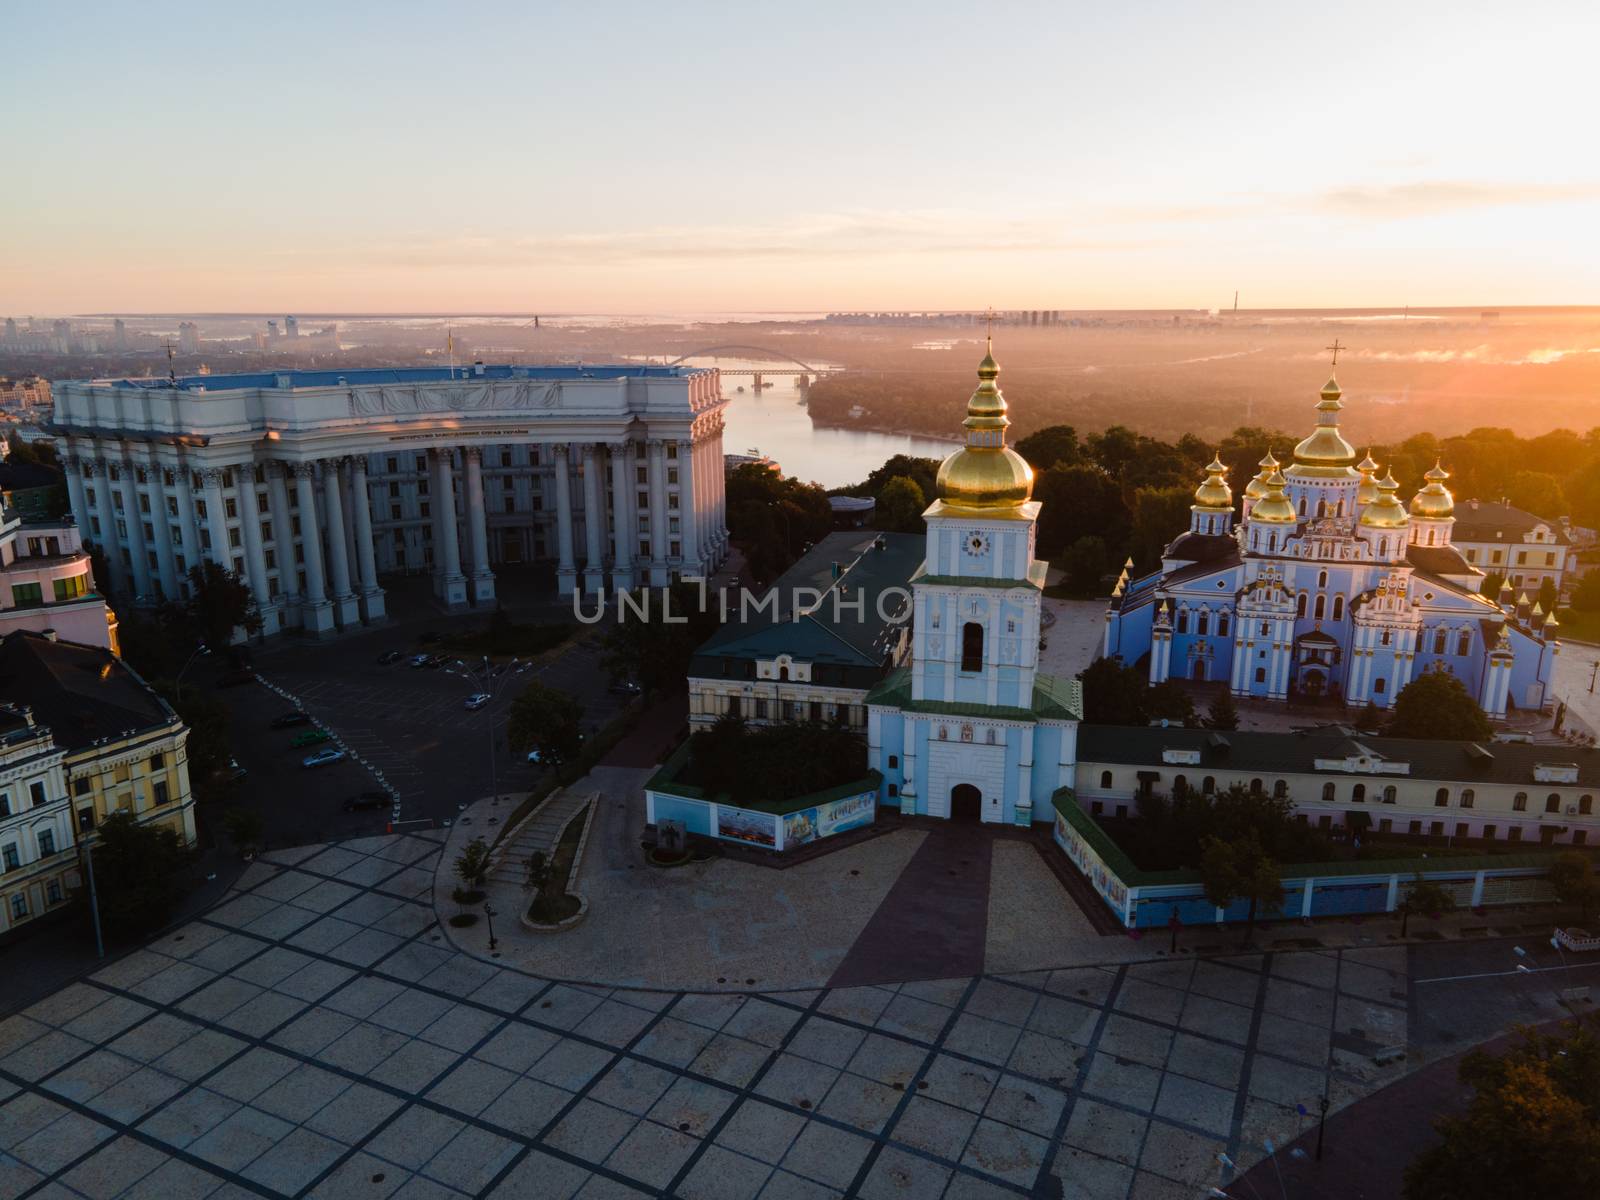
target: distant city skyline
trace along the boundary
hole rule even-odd
[[[1243,307],[1550,305],[1600,302],[1600,171],[1580,149],[1592,137],[1591,55],[1600,15],[1588,6],[1416,3],[1399,9],[1361,0],[1340,9],[1244,4],[1108,8],[924,6],[914,20],[865,6],[821,5],[783,14],[743,8],[615,4],[568,12],[486,2],[463,14],[415,3],[233,9],[198,3],[31,5],[7,16],[18,54],[1,86],[13,183],[0,197],[0,315],[124,312],[725,312],[908,308],[1225,308],[1238,288]]]

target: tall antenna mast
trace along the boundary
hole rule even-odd
[[[176,381],[173,346],[170,337],[164,343],[169,364],[169,385],[175,387]]]
[[[1235,292],[1233,304],[1233,313],[1236,317],[1238,310],[1238,301],[1239,293],[1237,289]]]

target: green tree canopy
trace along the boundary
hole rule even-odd
[[[177,835],[171,829],[137,823],[132,814],[124,812],[111,815],[99,825],[93,849],[93,866],[103,933],[109,942],[119,943],[141,938],[159,930],[172,918],[181,894],[181,872],[189,857]]]
[[[1132,554],[1140,571],[1152,570],[1159,566],[1163,548],[1188,528],[1191,517],[1190,508],[1194,501],[1194,487],[1175,486],[1163,488],[1138,488],[1133,495],[1131,530]]]
[[[1068,547],[1062,559],[1065,576],[1065,588],[1075,596],[1103,595],[1103,579],[1110,565],[1108,552],[1103,539],[1093,536],[1081,537]]]
[[[1551,1034],[1521,1029],[1521,1042],[1500,1056],[1478,1049],[1465,1057],[1457,1075],[1474,1093],[1465,1113],[1441,1118],[1433,1124],[1440,1138],[1408,1165],[1404,1178],[1404,1200],[1496,1200],[1509,1195],[1551,1200],[1587,1200],[1600,1193],[1600,1041],[1593,1016],[1565,1024]]]
[[[713,794],[727,794],[736,804],[778,800],[825,790],[866,777],[868,769],[865,740],[847,728],[807,722],[751,727],[736,718],[726,716],[692,738],[689,770],[692,781]]]
[[[1069,425],[1056,425],[1041,429],[1021,439],[1015,444],[1015,448],[1038,473],[1059,465],[1075,465],[1082,459],[1082,453],[1075,428]]]
[[[242,576],[210,559],[190,568],[187,577],[192,591],[185,610],[191,626],[214,653],[225,650],[233,640],[236,629],[241,629],[248,635],[259,634],[263,623],[250,590]]]
[[[1124,667],[1117,657],[1098,658],[1078,676],[1082,685],[1085,720],[1097,724],[1120,725],[1145,725],[1149,720],[1146,676],[1134,667]]]
[[[1041,558],[1054,559],[1081,537],[1099,536],[1110,546],[1126,545],[1130,516],[1117,481],[1095,466],[1073,465],[1052,468],[1036,476],[1033,497],[1042,504],[1037,534],[1037,548]]]
[[[1507,486],[1507,497],[1514,506],[1549,520],[1568,514],[1569,506],[1561,483],[1555,476],[1543,471],[1531,470],[1521,470],[1512,476]]]
[[[927,505],[923,490],[914,479],[904,476],[895,476],[887,482],[877,498],[874,524],[879,528],[896,532],[920,532],[923,527],[922,514]]]
[[[1489,738],[1492,733],[1489,719],[1456,675],[1442,671],[1429,671],[1415,678],[1402,689],[1396,698],[1393,711],[1384,727],[1384,735],[1396,737],[1457,740],[1480,740]]]
[[[545,761],[558,764],[573,761],[580,752],[582,740],[581,723],[583,708],[571,695],[534,681],[512,703],[507,726],[511,748],[520,754],[536,748]]]
[[[814,484],[803,483],[757,464],[743,464],[728,476],[726,483],[726,508],[730,535],[743,553],[750,576],[759,583],[769,583],[797,560],[806,547],[823,538],[832,528],[832,511],[826,491]]]
[[[651,692],[682,689],[694,650],[718,628],[721,622],[716,597],[707,591],[703,605],[699,586],[680,582],[669,589],[643,589],[637,601],[649,616],[640,620],[634,608],[624,605],[622,617],[608,630],[603,640],[601,664],[613,680],[632,679]]]

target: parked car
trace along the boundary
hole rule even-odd
[[[609,691],[614,694],[629,696],[634,696],[640,694],[642,690],[641,685],[630,679],[623,679],[611,684]]]
[[[408,664],[410,668],[415,669],[421,668],[427,666],[432,656],[425,653],[419,653],[410,657]]]
[[[273,719],[270,724],[270,729],[279,730],[309,724],[311,719],[306,713],[299,711],[291,711]]]
[[[560,766],[563,761],[557,756],[553,755],[548,758],[543,757],[539,748],[535,747],[528,752],[526,756],[527,763],[535,765],[542,765],[546,764]],[[585,735],[581,733],[577,737],[580,744],[585,740]]]
[[[343,760],[346,756],[343,750],[333,747],[328,747],[306,757],[302,761],[302,768],[313,768],[331,764],[335,762]]]
[[[392,808],[393,801],[388,793],[380,790],[368,790],[353,795],[343,803],[343,810],[349,812],[378,810]]]
[[[215,774],[218,781],[222,783],[233,783],[246,777],[248,773],[234,758],[230,758],[226,766],[217,769]]]
[[[326,730],[318,729],[311,729],[296,735],[291,741],[291,746],[298,748],[319,744],[329,740],[330,735]]]
[[[388,665],[398,661],[404,656],[402,652],[398,650],[390,650],[380,655],[377,661],[381,665]]]
[[[487,693],[477,693],[468,697],[465,702],[466,709],[470,711],[476,711],[482,708],[490,702],[491,696]]]

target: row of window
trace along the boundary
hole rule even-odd
[[[1549,793],[1545,800],[1544,813],[1562,813],[1565,801],[1560,793]],[[1594,798],[1592,794],[1583,794],[1576,799],[1577,815],[1593,815]],[[1337,784],[1330,780],[1322,784],[1321,800],[1326,803],[1338,802]],[[1366,784],[1361,783],[1352,784],[1349,800],[1355,803],[1365,803],[1368,797]],[[1460,808],[1472,808],[1475,804],[1475,788],[1463,788],[1460,793],[1458,802]],[[1397,786],[1385,785],[1378,801],[1389,805],[1397,802]],[[1279,778],[1273,783],[1272,794],[1276,799],[1288,798],[1288,781]],[[1513,798],[1513,811],[1528,811],[1529,793],[1519,791]],[[1180,773],[1172,781],[1173,794],[1182,794],[1190,788],[1186,776]],[[1435,794],[1434,803],[1436,807],[1448,807],[1450,800],[1449,788],[1440,787]],[[1215,776],[1204,776],[1200,790],[1207,795],[1213,794],[1217,787]],[[1114,772],[1105,769],[1100,776],[1100,787],[1107,790],[1114,786]],[[1263,794],[1264,780],[1254,777],[1249,784],[1250,792]],[[1148,792],[1150,781],[1141,781],[1141,789]]]
[[[63,602],[81,598],[88,593],[88,576],[86,572],[52,580],[52,594],[55,602]],[[37,582],[11,584],[12,607],[23,608],[41,606],[45,601],[42,583]]]
[[[26,788],[29,800],[29,807],[36,807],[43,806],[47,801],[47,790],[44,781],[31,781]],[[10,792],[0,791],[0,819],[14,814]]]
[[[28,899],[25,891],[19,891],[11,895],[9,902],[11,917],[14,922],[25,919],[29,916],[30,910]],[[46,883],[46,901],[48,906],[54,906],[66,899],[59,880],[52,879]]]

